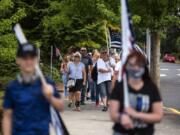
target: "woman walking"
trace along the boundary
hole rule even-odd
[[[143,55],[135,51],[129,55],[125,64],[125,69],[127,76],[127,80],[129,92],[129,99],[130,107],[126,108],[124,106],[123,80],[122,82],[117,82],[113,91],[111,95],[110,106],[110,115],[115,124],[113,130],[114,128],[114,135],[153,135],[154,133],[154,124],[161,121],[161,120],[163,116],[162,101],[157,87],[153,82],[149,75],[147,66],[146,65],[146,60]]]
[[[100,94],[103,105],[103,107],[102,111],[105,111],[105,113],[108,109],[108,100],[110,96],[111,90],[111,86],[112,70],[111,63],[110,63],[107,49],[106,48],[102,48],[101,51],[101,57],[102,58],[98,59],[97,64],[98,75],[97,82],[99,91],[100,89]]]
[[[68,60],[67,56],[66,56],[63,61],[61,65],[60,71],[61,73],[64,86],[64,95],[67,100],[68,97],[68,92],[67,88],[68,74],[68,69],[67,68]]]
[[[71,82],[70,86],[69,87],[69,92],[73,93],[72,94],[72,100],[75,105],[75,111],[80,111],[80,103],[81,95],[81,91],[83,87],[84,85],[85,87],[86,81],[86,73],[84,64],[81,61],[80,63],[81,59],[81,54],[78,52],[77,51],[74,55],[74,61],[68,64],[69,79],[69,83]]]
[[[100,92],[98,88],[97,87],[97,83],[98,73],[97,66],[97,62],[100,57],[100,54],[96,49],[93,53],[92,62],[93,60],[93,68],[91,73],[91,77],[93,82],[92,86],[93,86],[91,90],[91,99],[95,99],[96,103],[96,106],[99,106],[99,100]]]

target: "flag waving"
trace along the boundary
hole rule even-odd
[[[121,60],[122,66],[122,71],[120,71],[122,74],[124,90],[124,106],[127,107],[129,106],[129,98],[128,91],[127,80],[126,75],[124,71],[124,65],[128,56],[134,48],[134,37],[132,31],[132,22],[128,8],[128,5],[127,0],[121,0],[121,20],[122,36],[122,56]]]
[[[126,61],[127,57],[134,48],[134,43],[135,45],[134,38],[132,31],[132,22],[128,8],[127,0],[121,0],[121,19],[122,35],[122,51],[123,49],[122,58],[122,63],[123,65]]]

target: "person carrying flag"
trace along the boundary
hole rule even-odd
[[[38,62],[38,57],[37,48],[33,45],[28,43],[23,45],[19,45],[17,52],[16,62],[20,68],[20,72],[15,79],[8,84],[5,93],[3,106],[4,110],[3,117],[3,135],[49,135],[49,125],[51,121],[50,106],[52,105],[57,111],[62,111],[64,106],[63,101],[58,93],[52,80],[46,78],[47,83],[43,83],[40,79],[39,74],[37,74],[35,67]]]
[[[127,60],[124,67],[125,67],[125,71],[127,75],[127,83],[129,91],[129,107],[124,106],[124,97],[125,99],[123,88],[123,81],[115,83],[115,87],[113,91],[112,91],[110,103],[110,115],[115,124],[113,130],[114,128],[114,135],[153,135],[154,133],[154,123],[160,122],[163,116],[162,102],[161,97],[159,91],[157,87],[153,82],[149,75],[147,66],[146,65],[146,60],[142,54],[138,52],[134,51],[127,58]]]

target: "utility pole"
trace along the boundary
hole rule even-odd
[[[51,77],[52,79],[53,75],[52,73],[53,71],[53,46],[51,44],[51,51],[50,64]]]
[[[151,36],[149,28],[147,28],[146,31],[146,53],[149,64],[149,68],[150,70],[151,62]]]

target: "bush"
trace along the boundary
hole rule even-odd
[[[41,64],[41,66],[40,66],[45,76],[47,76],[51,78],[56,82],[54,83],[61,82],[62,82],[59,71],[57,70],[58,69],[53,67],[52,72],[52,77],[51,74],[50,66],[49,65],[45,65]]]

